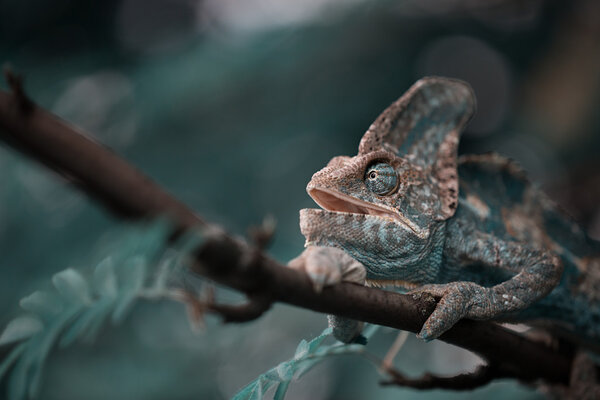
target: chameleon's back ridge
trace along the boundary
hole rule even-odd
[[[510,317],[519,320],[554,320],[573,331],[577,331],[587,339],[600,339],[600,244],[590,238],[567,214],[526,178],[526,173],[513,161],[493,153],[479,155],[471,155],[459,157],[460,198],[457,213],[463,218],[472,220],[486,231],[506,240],[528,243],[536,247],[542,247],[554,252],[561,258],[564,268],[560,282],[549,295]],[[467,275],[485,285],[486,276],[475,273],[463,274],[463,279],[469,280]]]

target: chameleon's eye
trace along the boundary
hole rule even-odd
[[[386,195],[391,193],[397,188],[398,182],[398,177],[393,167],[387,163],[377,162],[368,167],[365,174],[365,183],[367,188],[378,195]]]

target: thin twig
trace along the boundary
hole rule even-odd
[[[258,250],[263,251],[268,247],[272,240],[275,234],[276,222],[275,218],[271,215],[267,215],[262,222],[260,226],[255,227],[251,227],[248,231],[248,235],[251,240],[254,244]]]
[[[392,368],[394,359],[405,343],[408,337],[408,331],[400,331],[397,336],[394,342],[388,351],[381,364],[381,369],[386,371]]]
[[[265,313],[271,306],[272,302],[268,297],[260,296],[250,296],[245,304],[237,305],[230,305],[210,303],[206,306],[208,310],[219,314],[222,316],[225,323],[233,323],[231,322],[239,323],[246,322],[257,319]]]
[[[23,86],[23,79],[21,75],[18,75],[13,72],[11,67],[8,64],[4,66],[4,75],[7,82],[12,91],[14,97],[18,106],[18,111],[24,114],[28,114],[33,108],[33,103],[28,97],[25,93]]]

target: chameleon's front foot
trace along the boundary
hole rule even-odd
[[[366,277],[366,271],[363,265],[351,257],[342,250],[333,247],[315,246],[309,246],[297,257],[289,262],[287,266],[306,272],[310,278],[316,291],[319,292],[326,286],[330,286],[342,282],[350,282],[364,285]]]
[[[319,246],[308,246],[301,255],[289,262],[288,265],[292,268],[306,272],[312,281],[316,291],[319,292],[326,286],[330,286],[342,282],[350,282],[364,285],[366,277],[366,271],[363,265],[341,250],[336,248]],[[350,343],[355,341],[360,335],[363,326],[363,322],[332,315],[328,316],[329,325],[333,330],[333,334],[335,338],[345,343]]]
[[[493,303],[488,289],[471,282],[453,282],[445,284],[426,285],[409,293],[416,297],[421,297],[425,292],[440,299],[434,311],[424,324],[418,336],[424,340],[429,341],[437,338],[448,330],[462,318],[484,319],[489,318],[493,315],[491,308]]]

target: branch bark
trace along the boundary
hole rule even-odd
[[[0,92],[0,139],[6,143],[64,176],[118,216],[135,219],[163,216],[170,218],[179,232],[199,226],[205,230],[205,239],[196,252],[196,261],[192,270],[219,283],[246,293],[251,298],[262,298],[285,303],[323,313],[333,314],[417,333],[437,303],[434,298],[415,299],[411,296],[345,283],[326,288],[320,293],[315,292],[308,277],[300,272],[287,268],[240,239],[231,237],[217,227],[206,223],[196,214],[128,163],[82,132],[32,103],[28,110],[22,107],[18,91],[13,88],[14,93]],[[460,322],[439,339],[477,353],[492,367],[498,377],[509,377],[528,382],[540,380],[555,384],[567,384],[573,356],[572,349],[554,348],[546,344],[533,341],[493,323],[464,320]]]
[[[487,365],[483,365],[471,372],[465,373],[448,377],[435,375],[427,373],[420,377],[416,378],[409,378],[395,370],[389,369],[386,371],[392,376],[392,380],[380,382],[383,386],[396,385],[424,390],[436,389],[457,390],[471,390],[486,385],[494,379],[502,378],[494,369]]]

